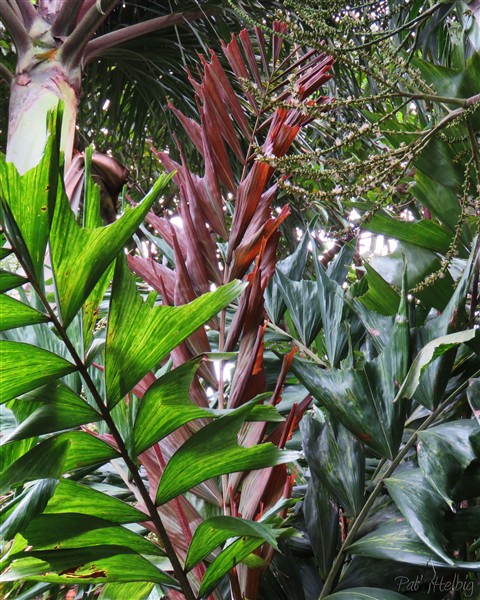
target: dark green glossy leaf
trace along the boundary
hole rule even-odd
[[[383,525],[371,533],[359,539],[349,546],[348,551],[353,554],[367,557],[397,561],[427,567],[436,567],[451,568],[451,564],[439,559],[415,534],[409,524],[403,521]],[[480,571],[480,563],[453,561],[456,569]]]
[[[460,216],[461,211],[456,192],[431,178],[421,171],[417,171],[415,178],[416,182],[411,191],[419,201],[443,224],[453,233],[456,225]]]
[[[291,368],[303,384],[324,407],[343,425],[357,437],[381,455],[392,459],[398,449],[403,431],[405,407],[392,402],[397,392],[396,386],[406,375],[409,351],[409,329],[406,317],[406,304],[404,299],[401,304],[392,335],[387,345],[378,357],[366,363],[362,369],[324,369],[317,365],[295,358]]]
[[[32,345],[19,342],[0,340],[0,377],[1,403],[6,402],[19,395],[34,389],[54,379],[75,371],[76,367],[69,362],[57,355]]]
[[[86,432],[74,431],[60,434],[54,437],[49,438],[33,448],[4,470],[1,475],[2,489],[17,486],[27,481],[46,478],[55,478],[73,469],[91,465],[104,463],[111,459],[118,458],[119,454],[110,446],[100,439]]]
[[[374,233],[380,234],[435,252],[446,254],[452,241],[452,235],[438,224],[431,220],[423,220],[415,222],[402,221],[388,216],[384,213],[377,213],[362,227],[365,229]]]
[[[156,568],[151,562],[136,554],[125,549],[109,546],[58,551],[29,552],[32,556],[20,558],[12,563],[9,570],[3,575],[4,581],[28,580],[39,581],[45,581],[59,584],[64,583],[75,584],[98,583],[144,580],[167,585],[176,585],[175,580],[165,573]]]
[[[345,322],[343,318],[345,305],[344,294],[343,288],[335,281],[330,279],[318,261],[314,261],[318,298],[327,354],[331,367],[337,367],[343,356],[348,343],[348,332]]]
[[[317,286],[315,282],[302,280],[297,282],[289,279],[279,271],[276,274],[276,280],[287,308],[297,331],[303,344],[309,347],[314,340],[320,329],[321,323],[321,319],[320,308],[318,304]]]
[[[114,405],[151,369],[173,349],[197,329],[230,303],[241,291],[244,287],[242,283],[235,281],[213,292],[208,293],[186,305],[175,307],[168,306],[150,307],[144,302],[137,291],[133,277],[123,258],[117,260],[112,293],[107,335],[105,370],[107,393],[110,405]]]
[[[480,378],[476,378],[471,380],[469,386],[467,390],[467,397],[474,416],[480,425]]]
[[[326,271],[328,277],[339,285],[342,285],[345,281],[349,270],[352,264],[354,255],[356,250],[354,245],[350,243],[345,243],[341,249],[332,261],[329,262]]]
[[[326,597],[325,600],[405,600],[407,597],[396,592],[384,589],[367,587],[361,587],[357,588],[353,588],[337,592]]]
[[[176,369],[159,378],[147,391],[142,399],[135,422],[134,437],[135,452],[139,454],[182,425],[194,419],[202,418],[211,418],[209,411],[198,406],[189,399],[189,391],[199,364],[198,360],[185,363]]]
[[[136,230],[157,197],[168,183],[170,176],[161,176],[140,205],[129,210],[119,219],[109,226],[92,229],[83,229],[77,224],[67,198],[63,195],[57,201],[52,226],[51,239],[53,267],[60,311],[63,325],[68,326],[80,308],[87,299],[103,274]]]
[[[446,507],[445,502],[430,485],[420,469],[409,469],[385,480],[385,484],[391,497],[420,540],[446,563],[453,565],[454,560],[446,553],[447,541],[443,531],[443,520]]]
[[[50,116],[48,125],[50,132],[42,159],[37,166],[21,176],[13,163],[6,163],[4,159],[0,161],[0,201],[7,204],[11,215],[16,224],[14,232],[10,227],[7,219],[7,227],[11,237],[15,237],[19,234],[26,249],[29,261],[38,280],[43,281],[43,266],[51,219],[53,213],[57,191],[60,186],[58,173],[59,157],[58,151],[61,131],[60,121],[58,113]]]
[[[390,284],[400,288],[402,284],[402,274],[406,260],[408,290],[412,288],[422,281],[427,276],[439,270],[441,266],[440,260],[436,254],[428,250],[403,242],[398,245],[396,250],[386,256],[373,256],[370,262],[373,268]],[[415,295],[428,306],[443,310],[451,297],[453,289],[453,280],[448,271],[445,277],[438,279],[431,285],[426,287]]]
[[[155,555],[164,555],[164,551],[146,538],[110,521],[82,514],[45,514],[39,516],[29,523],[28,527],[21,531],[22,535],[35,550],[57,550],[77,548],[83,548],[101,545],[113,545],[125,547],[140,554]]]
[[[321,577],[325,579],[332,565],[335,555],[336,543],[338,538],[339,528],[338,508],[331,499],[326,487],[317,477],[312,471],[303,505],[303,512],[308,535],[317,563]]]
[[[4,270],[0,270],[0,293],[3,293],[17,287],[22,285],[29,281],[25,278],[15,273],[12,273]]]
[[[302,435],[302,445],[310,469],[315,475],[327,488],[329,493],[345,510],[349,516],[357,516],[363,505],[365,462],[363,447],[350,432],[333,418],[323,414],[317,410],[315,415],[309,413],[305,414],[300,424],[300,428]]]
[[[198,527],[195,532],[189,547],[184,569],[190,570],[199,562],[207,557],[212,551],[230,538],[241,537],[249,537],[258,538],[270,544],[273,548],[278,549],[275,534],[275,530],[270,525],[228,516],[218,516],[203,521]]]
[[[122,524],[127,523],[148,521],[148,516],[126,503],[102,493],[90,487],[85,486],[68,479],[62,479],[57,487],[53,496],[47,505],[44,514],[77,513],[102,518],[108,515],[108,519],[113,522]]]
[[[285,463],[296,459],[298,455],[294,453],[281,451],[271,443],[262,444],[247,448],[239,445],[237,435],[242,425],[253,406],[251,402],[242,406],[231,413],[207,425],[193,435],[177,450],[168,463],[161,478],[156,497],[157,504],[163,504],[205,480],[224,474],[249,470],[253,470]],[[196,465],[193,470],[190,465]]]
[[[356,555],[352,555],[351,559],[342,576],[341,580],[335,588],[338,591],[347,590],[358,587],[370,587],[383,588],[400,593],[408,593],[406,586],[417,583],[418,588],[420,590],[422,583],[428,587],[429,573],[434,574],[433,569],[426,571],[424,567],[416,565]],[[426,597],[421,600],[428,600]]]
[[[59,381],[50,383],[11,402],[16,404],[21,403],[31,405],[34,409],[32,413],[22,421],[19,425],[8,437],[6,441],[18,440],[75,427],[100,420],[101,416],[89,405],[69,388]]]
[[[403,382],[395,400],[403,398],[411,399],[414,394],[420,382],[420,378],[430,363],[452,348],[462,343],[469,341],[475,337],[475,330],[471,330],[463,331],[446,335],[431,341],[425,345],[415,358]]]
[[[367,277],[368,291],[357,299],[368,309],[379,313],[386,316],[393,316],[397,314],[400,302],[400,296],[394,290],[375,270],[371,265],[365,262],[365,266]]]
[[[0,331],[48,321],[48,317],[45,315],[32,308],[28,305],[8,295],[2,294],[0,297]]]
[[[414,332],[417,352],[430,342],[463,328],[467,318],[465,312],[464,304],[470,281],[474,258],[473,251],[453,295],[441,315],[428,321],[424,327],[416,328]],[[456,349],[452,348],[430,364],[424,371],[414,395],[414,400],[431,410],[438,405],[446,388],[455,359]]]
[[[0,535],[3,539],[8,540],[12,539],[14,535],[26,527],[37,515],[43,511],[47,503],[54,493],[59,479],[42,479],[31,486],[25,495],[11,511],[9,511],[2,523]]]
[[[278,262],[276,266],[276,272],[280,272],[291,280],[296,281],[300,280],[305,267],[308,254],[309,236],[305,234],[293,253],[286,258]],[[278,323],[282,317],[286,308],[278,283],[277,276],[274,276],[270,281],[265,292],[265,306],[268,314],[274,323]]]
[[[431,485],[453,509],[452,491],[465,470],[472,461],[480,457],[480,428],[476,420],[463,420],[442,424],[419,433],[417,450],[418,462],[424,475]]]

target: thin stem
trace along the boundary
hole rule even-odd
[[[119,0],[98,0],[88,11],[69,36],[59,51],[58,56],[66,66],[74,67],[80,64],[86,46],[89,40],[100,25],[104,22]]]
[[[19,55],[26,53],[31,44],[30,38],[24,24],[21,21],[11,6],[6,2],[0,1],[0,19],[11,36]]]
[[[476,168],[476,172],[479,173],[480,171],[480,154],[477,140],[475,131],[472,125],[471,119],[467,117],[467,128],[469,136],[472,149],[472,153],[475,163]]]
[[[84,4],[84,0],[71,0],[63,3],[51,29],[52,36],[67,36],[71,34],[76,24],[78,16]]]
[[[16,0],[16,5],[20,14],[21,14],[26,29],[29,29],[37,17],[37,12],[33,6],[30,0]]]
[[[129,26],[122,29],[105,34],[87,43],[84,58],[85,65],[90,62],[104,50],[118,45],[147,34],[185,22],[206,17],[206,12],[201,11],[186,11],[163,16],[148,20],[144,22]]]
[[[374,488],[376,479],[380,473],[387,461],[387,460],[384,456],[379,462],[370,480],[369,486],[370,488]]]
[[[435,12],[442,6],[443,2],[438,2],[415,18],[395,29],[387,31],[385,34],[381,34],[377,37],[368,42],[366,42],[358,46],[354,46],[350,48],[340,48],[340,50],[355,51],[367,48],[382,41],[386,40],[399,33],[408,29],[412,29],[422,21]],[[379,34],[371,34],[375,36]]]
[[[328,365],[302,343],[291,335],[279,327],[272,323],[268,321],[267,327],[280,334],[288,337],[301,351],[318,364],[324,367]]]
[[[1,63],[0,64],[0,78],[4,80],[6,84],[10,86],[13,80],[13,74],[6,66]]]
[[[469,379],[462,384],[440,404],[411,436],[386,470],[375,487],[362,509],[354,523],[341,547],[326,579],[318,600],[323,600],[330,592],[331,588],[344,561],[344,557],[348,548],[353,541],[360,527],[368,515],[375,501],[380,494],[384,484],[384,480],[391,476],[416,441],[419,433],[427,428],[449,405],[458,395],[468,387]],[[471,377],[474,378],[480,375],[480,369]]]

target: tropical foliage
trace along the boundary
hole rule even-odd
[[[28,170],[3,159],[0,166],[2,214],[2,286],[1,305],[2,473],[3,597],[8,598],[62,598],[72,584],[82,597],[119,598],[332,600],[475,597],[479,591],[480,342],[477,330],[479,266],[479,84],[478,25],[461,3],[381,2],[355,6],[345,2],[286,3],[279,20],[266,25],[252,8],[244,16],[251,26],[201,57],[177,91],[186,99],[163,107],[180,126],[166,147],[163,131],[151,145],[159,176],[141,202],[138,187],[122,193],[125,214],[118,218],[101,203],[112,172],[123,170],[89,148],[81,157],[82,179],[64,173],[62,128],[69,101],[48,115],[48,139],[38,166]],[[71,42],[89,7],[93,27],[118,27],[114,3],[81,3],[73,17],[64,10],[55,16],[66,35],[56,39],[52,63],[66,67],[65,55],[79,58],[111,39],[105,28],[80,49]],[[31,34],[34,19],[30,2],[7,2],[2,15],[11,31],[14,13]],[[127,88],[111,92],[123,108],[132,101]],[[366,242],[388,241],[381,251],[368,255]],[[123,15],[141,21],[150,15],[126,7]],[[146,131],[141,109],[142,130],[129,155],[137,154]],[[126,122],[135,123],[133,104],[125,109]],[[112,9],[110,20],[98,16],[98,7]],[[103,99],[91,90],[89,107]],[[12,36],[18,45],[21,28],[13,27]],[[155,28],[145,20],[143,34]]]

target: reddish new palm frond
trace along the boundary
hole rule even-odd
[[[209,58],[201,57],[201,67],[196,75],[189,74],[199,108],[199,122],[189,119],[176,109],[171,108],[205,162],[203,175],[193,174],[179,145],[180,162],[174,161],[167,152],[154,152],[169,173],[175,171],[174,180],[178,187],[178,212],[182,225],[174,224],[167,218],[149,215],[148,222],[171,248],[175,259],[175,269],[155,264],[153,259],[130,257],[132,270],[143,275],[150,285],[161,293],[164,304],[178,305],[189,302],[211,287],[243,276],[249,284],[239,299],[238,307],[227,329],[225,316],[210,325],[220,330],[220,351],[239,350],[231,385],[225,390],[222,375],[219,383],[212,368],[202,363],[190,391],[191,400],[202,406],[208,406],[208,399],[198,375],[223,397],[228,408],[236,408],[267,390],[264,366],[264,340],[265,328],[264,291],[275,270],[280,226],[290,213],[287,205],[276,213],[271,210],[277,188],[273,178],[275,169],[270,162],[262,162],[255,149],[259,148],[262,156],[274,159],[285,155],[291,148],[300,131],[312,118],[301,107],[312,104],[327,104],[328,100],[317,92],[330,77],[331,57],[297,48],[284,60],[280,58],[284,43],[281,37],[274,35],[269,49],[260,30],[256,30],[256,43],[245,31],[223,46],[224,53],[244,93],[240,100],[218,58],[213,52]],[[222,503],[225,513],[255,519],[281,499],[289,497],[294,480],[284,465],[247,473],[234,473],[225,477],[223,492],[219,490],[216,482],[206,482],[191,491],[215,504]],[[268,440],[283,449],[311,400],[308,396],[299,406],[294,406],[286,420],[270,431],[264,422],[244,423],[238,441],[248,447]],[[163,468],[158,461],[158,455],[165,462],[199,425],[192,422],[175,431],[141,456],[153,489],[155,490]],[[174,366],[179,366],[196,355],[211,350],[205,328],[201,328],[171,353]],[[260,573],[239,565],[232,574],[234,586],[250,598],[256,598]],[[270,404],[278,405],[289,366],[293,357],[292,353],[285,358]],[[271,549],[266,545],[258,551],[268,564],[272,557]],[[271,89],[275,89],[282,103],[279,108],[272,108]],[[220,254],[216,244],[227,242],[225,254]],[[281,34],[285,32],[284,24],[275,24],[275,30]],[[244,84],[246,80],[255,82],[256,92]],[[230,225],[226,217],[232,206],[233,210]],[[180,508],[171,509],[173,519]],[[172,540],[177,538],[172,524]],[[183,534],[188,538],[192,534],[185,530]],[[183,539],[179,550],[185,551]],[[255,125],[249,123],[253,114]]]

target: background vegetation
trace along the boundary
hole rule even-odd
[[[79,597],[107,599],[205,598],[318,600],[475,598],[479,593],[480,379],[478,320],[480,193],[480,36],[478,2],[268,2],[124,3],[79,1],[54,14],[49,4],[7,0],[1,7],[2,77],[12,88],[45,69],[45,83],[56,69],[83,86],[72,147],[67,148],[60,124],[70,110],[68,96],[48,118],[49,137],[40,164],[21,175],[23,157],[0,163],[2,215],[1,328],[3,597],[8,598],[64,598],[70,585]],[[2,104],[3,143],[9,122],[26,107]],[[36,142],[33,124],[20,132],[27,146]],[[90,17],[89,39],[75,35]]]

